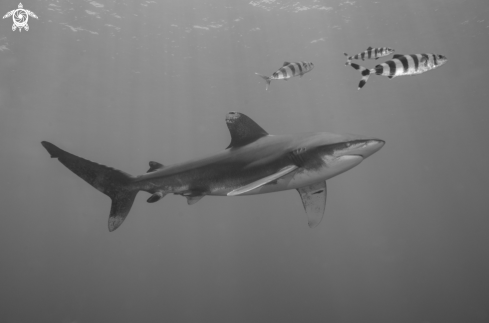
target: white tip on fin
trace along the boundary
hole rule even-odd
[[[310,228],[316,227],[321,221],[323,217],[326,203],[327,196],[327,192],[326,181],[324,181],[305,187],[297,189],[301,197],[303,205],[307,215],[308,219],[308,224]]]

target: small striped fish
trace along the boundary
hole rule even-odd
[[[386,76],[391,79],[391,78],[404,75],[411,75],[420,74],[440,66],[446,63],[447,59],[445,56],[426,53],[427,54],[417,54],[407,55],[395,54],[392,59],[378,65],[372,69],[368,69],[364,67],[349,61],[344,64],[349,65],[356,69],[361,71],[362,77],[358,89],[361,89],[366,83],[370,75],[373,74]]]
[[[297,76],[301,77],[306,73],[312,70],[314,66],[312,62],[307,62],[302,61],[298,62],[294,62],[292,63],[288,62],[284,62],[283,66],[269,77],[262,75],[258,73],[254,73],[262,77],[266,82],[266,89],[267,91],[270,84],[271,80],[287,80],[292,77]]]
[[[351,61],[353,59],[361,60],[370,59],[377,59],[381,57],[387,56],[393,53],[396,50],[387,47],[383,47],[377,48],[368,47],[366,51],[359,53],[353,56],[349,56],[349,58],[347,53],[344,53],[345,56],[347,56],[347,61]]]

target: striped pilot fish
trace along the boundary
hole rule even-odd
[[[411,75],[420,74],[440,66],[446,63],[447,59],[446,56],[426,53],[424,54],[410,54],[403,55],[399,54],[395,54],[392,59],[378,65],[371,69],[369,69],[349,61],[344,64],[349,65],[356,69],[361,71],[362,77],[358,89],[361,89],[366,83],[370,75],[373,74],[386,76],[391,79],[391,78],[404,75]]]
[[[263,78],[266,82],[266,89],[267,91],[270,84],[271,80],[287,80],[292,77],[297,76],[301,77],[306,73],[312,70],[314,66],[312,62],[307,62],[301,61],[299,62],[294,62],[292,63],[288,62],[284,62],[283,66],[269,77],[256,73],[258,75]]]
[[[347,53],[344,53],[345,56],[347,56],[347,60],[350,61],[354,59],[360,60],[371,59],[377,59],[381,57],[387,56],[393,53],[394,53],[395,50],[387,47],[382,47],[376,48],[368,47],[368,49],[367,50],[357,54],[353,56],[349,56],[349,58]]]

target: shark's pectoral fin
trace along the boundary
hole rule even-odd
[[[265,177],[261,179],[227,193],[227,196],[234,196],[242,194],[262,186],[268,183],[276,180],[297,169],[299,167],[295,165],[290,165],[269,176]]]
[[[165,166],[159,163],[154,161],[150,161],[149,164],[150,167],[148,171],[146,172],[148,173],[153,172],[164,167]]]
[[[326,203],[327,193],[326,180],[318,183],[308,186],[297,189],[301,197],[303,205],[307,215],[308,219],[308,223],[310,228],[316,227],[321,221],[323,217]]]

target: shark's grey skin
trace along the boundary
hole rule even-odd
[[[384,140],[355,135],[341,135],[329,133],[309,133],[290,135],[269,135],[265,130],[244,114],[236,112],[229,112],[225,118],[231,135],[231,143],[225,150],[208,157],[166,167],[156,162],[150,162],[150,168],[146,174],[134,177],[121,171],[92,162],[71,154],[46,141],[41,142],[53,158],[57,159],[76,174],[112,199],[112,205],[109,220],[109,231],[113,231],[121,225],[129,212],[135,197],[140,190],[153,194],[147,201],[153,203],[170,193],[186,196],[189,204],[193,204],[206,195],[230,196],[260,194],[291,189],[298,189],[309,220],[309,226],[314,227],[321,221],[324,211],[326,199],[326,180],[352,168],[384,146]]]

